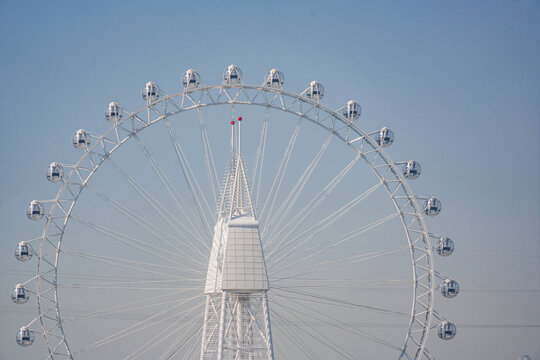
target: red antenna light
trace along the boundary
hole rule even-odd
[[[235,121],[233,119],[231,122],[231,125],[234,125],[235,123]]]
[[[242,121],[242,117],[240,117],[242,116],[238,117],[238,121]]]

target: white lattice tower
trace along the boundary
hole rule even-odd
[[[214,229],[214,235],[208,268],[205,288],[206,302],[201,351],[201,360],[234,360],[273,360],[273,348],[267,294],[269,286],[257,219],[244,165],[240,149],[240,121],[236,126],[233,120],[231,132],[231,162],[222,191],[217,223]]]

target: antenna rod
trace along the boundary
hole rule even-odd
[[[234,126],[235,122],[233,119],[231,122],[231,155],[233,159],[235,157],[234,146]]]
[[[242,116],[238,117],[238,140],[237,138],[238,144],[237,148],[238,152],[238,155],[242,154],[241,153],[241,128]]]

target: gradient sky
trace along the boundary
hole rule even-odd
[[[444,312],[458,325],[459,335],[451,342],[436,345],[437,359],[516,359],[523,353],[540,360],[540,144],[540,3],[536,1],[410,1],[406,2],[322,1],[214,1],[198,2],[158,1],[26,2],[0,1],[0,64],[3,82],[0,92],[1,115],[0,148],[6,176],[1,177],[0,210],[0,282],[4,295],[0,299],[0,358],[29,358],[13,339],[20,324],[9,296],[12,286],[24,278],[18,272],[32,265],[18,263],[12,255],[16,242],[34,237],[40,226],[28,221],[23,211],[30,200],[52,196],[53,190],[43,177],[45,167],[52,161],[74,162],[78,156],[69,143],[74,130],[83,127],[102,133],[109,126],[103,119],[103,106],[115,98],[132,109],[137,108],[140,87],[148,80],[156,81],[168,94],[180,91],[180,76],[187,68],[196,68],[207,84],[219,83],[222,71],[230,62],[241,66],[247,82],[259,84],[267,70],[276,66],[286,75],[286,89],[300,92],[310,80],[317,79],[326,86],[325,104],[336,109],[352,97],[363,106],[362,128],[375,129],[388,123],[402,142],[397,149],[403,157],[420,159],[424,171],[420,180],[414,184],[415,193],[435,193],[443,202],[444,212],[430,223],[430,229],[451,236],[456,242],[456,253],[449,259],[436,259],[438,266],[459,280],[463,291]]]

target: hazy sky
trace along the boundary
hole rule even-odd
[[[51,161],[74,162],[79,155],[69,143],[75,129],[86,128],[101,133],[109,127],[103,119],[104,105],[116,98],[132,110],[140,107],[139,90],[146,81],[153,80],[169,94],[180,91],[180,76],[187,68],[196,68],[207,84],[219,83],[222,71],[231,62],[240,66],[248,83],[260,84],[267,70],[276,66],[286,75],[286,89],[299,92],[314,78],[326,85],[325,104],[335,109],[354,98],[363,106],[362,127],[372,131],[388,124],[402,141],[392,156],[393,160],[415,158],[421,161],[423,172],[414,192],[436,194],[443,202],[443,214],[429,222],[430,230],[453,237],[457,248],[451,259],[436,258],[436,266],[460,281],[462,292],[449,306],[445,304],[444,313],[458,325],[458,336],[451,342],[434,341],[433,351],[438,359],[516,359],[523,353],[540,360],[540,180],[540,2],[532,1],[455,1],[451,2],[275,1],[223,1],[191,2],[93,1],[86,4],[64,1],[50,3],[4,1],[0,2],[0,61],[3,84],[0,90],[1,117],[0,150],[6,174],[1,178],[0,219],[0,282],[4,295],[0,299],[0,358],[34,358],[40,348],[22,349],[14,341],[15,332],[22,324],[8,294],[14,284],[30,277],[36,263],[21,264],[12,257],[16,242],[38,236],[40,224],[30,223],[23,212],[28,201],[52,196],[55,188],[45,181],[44,170]],[[25,311],[36,312],[34,304],[27,304]]]

